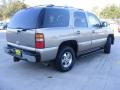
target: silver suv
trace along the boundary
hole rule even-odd
[[[5,50],[6,52],[14,57],[14,61],[27,60],[35,62],[39,62],[54,61],[55,67],[56,65],[57,70],[65,72],[71,70],[78,55],[85,54],[96,50],[103,49],[105,53],[110,54],[111,44],[114,44],[114,36],[113,31],[109,28],[107,23],[105,22],[101,22],[93,13],[87,12],[81,9],[78,9],[70,7],[49,6],[36,6],[38,7],[33,7],[18,11],[13,17],[10,22],[8,26],[6,35],[7,41],[7,46]]]

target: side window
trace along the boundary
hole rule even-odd
[[[48,8],[47,7],[45,14],[43,23],[43,27],[49,27],[47,28],[52,27],[67,27],[69,24],[69,11],[64,9]]]
[[[86,17],[84,12],[75,12],[74,15],[74,26],[77,27],[87,27],[88,26],[87,23]]]
[[[98,27],[100,24],[100,22],[98,18],[96,18],[98,17],[91,13],[88,13],[88,21],[91,27]]]

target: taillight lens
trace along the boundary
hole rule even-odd
[[[44,35],[41,33],[36,33],[35,36],[35,44],[36,48],[43,49],[41,48],[45,48]]]

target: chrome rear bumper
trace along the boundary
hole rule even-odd
[[[24,60],[32,62],[40,62],[40,54],[33,51],[29,51],[25,50],[22,49],[22,50],[18,48],[13,47],[8,45],[8,46],[4,48],[5,52],[8,54],[18,58],[21,60]],[[21,50],[22,54],[21,56],[16,55],[15,50],[16,49],[17,49]]]

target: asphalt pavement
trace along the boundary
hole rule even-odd
[[[23,61],[17,62],[13,62],[13,58],[5,53],[3,48],[6,46],[5,33],[6,32],[1,32],[0,35],[0,90],[120,90],[120,37],[118,36],[116,36],[115,44],[112,47],[111,53],[109,54],[104,54],[103,51],[101,51],[82,57],[79,58],[76,63],[74,67],[71,71],[64,73],[59,72],[55,70],[52,66],[47,66],[43,64],[39,63],[32,63]]]

